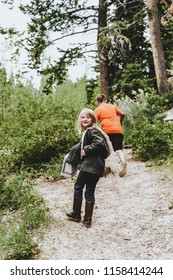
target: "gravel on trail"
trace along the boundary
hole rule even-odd
[[[43,196],[46,203],[50,210],[52,218],[49,227],[43,229],[42,238],[38,237],[38,243],[41,250],[36,259],[45,260],[134,260],[158,260],[162,259],[169,260],[173,259],[173,241],[172,237],[173,213],[173,209],[169,209],[170,202],[173,200],[173,179],[166,175],[166,173],[157,171],[152,168],[147,166],[145,162],[136,161],[131,155],[129,148],[125,152],[128,164],[127,173],[124,177],[119,177],[118,172],[119,165],[118,159],[114,154],[110,156],[108,160],[109,164],[115,171],[115,175],[110,174],[106,177],[101,178],[96,188],[96,200],[93,215],[93,222],[91,228],[85,228],[82,223],[73,222],[68,220],[64,212],[72,210],[73,196],[73,183],[71,179],[64,179],[51,183],[38,178],[37,182],[37,188]],[[84,202],[83,200],[82,215],[84,214]]]

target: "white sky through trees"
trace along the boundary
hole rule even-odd
[[[13,27],[21,31],[26,30],[27,25],[27,21],[29,21],[29,16],[23,14],[18,8],[19,3],[25,4],[31,2],[28,0],[14,0],[15,5],[13,9],[9,9],[9,6],[0,2],[0,27],[5,28]],[[23,69],[22,66],[26,59],[26,51],[21,52],[20,59],[16,63],[11,61],[10,57],[11,51],[12,53],[12,48],[10,42],[7,46],[7,41],[4,36],[0,35],[0,55],[1,63],[6,69],[9,74],[13,73],[15,75],[22,72]],[[94,60],[88,57],[85,61],[80,59],[77,66],[69,66],[69,78],[73,81],[79,79],[85,75],[89,78],[93,77],[93,73],[91,68],[94,64]],[[27,69],[27,73],[24,76],[24,81],[31,80],[36,87],[39,87],[40,83],[40,77],[37,76],[36,71]],[[91,42],[96,42],[96,38],[97,36],[96,32],[91,32],[87,34],[78,35],[75,40]],[[98,0],[88,0],[87,2],[93,5],[98,5]],[[62,40],[62,45],[65,44],[67,48],[69,43],[71,39]],[[51,53],[52,56],[52,50]],[[49,53],[46,54],[49,55]]]

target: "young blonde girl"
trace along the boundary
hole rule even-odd
[[[100,178],[103,174],[105,165],[105,158],[109,155],[111,150],[109,141],[107,135],[98,128],[96,126],[96,118],[92,109],[84,108],[79,115],[76,127],[79,132],[83,132],[82,139],[80,142],[71,149],[70,154],[68,160],[69,163],[74,164],[78,166],[79,172],[74,188],[73,211],[66,214],[69,219],[77,222],[81,222],[81,209],[83,197],[83,191],[85,186],[85,191],[84,195],[85,199],[85,212],[84,216],[83,223],[85,227],[91,227],[93,211],[94,206],[95,202],[95,189],[98,182]]]

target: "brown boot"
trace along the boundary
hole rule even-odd
[[[70,220],[78,222],[82,221],[81,220],[81,214],[82,198],[80,197],[74,197],[73,204],[73,210],[72,212],[68,212],[68,214],[66,211],[66,214],[69,219]]]
[[[93,202],[86,201],[85,208],[85,213],[83,223],[86,228],[90,228],[91,227],[92,219],[94,204]]]

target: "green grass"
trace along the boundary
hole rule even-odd
[[[0,231],[0,259],[7,260],[12,260],[33,259],[39,250],[38,244],[36,244],[32,237],[34,232],[42,225],[46,226],[49,221],[49,211],[45,204],[43,199],[36,191],[33,184],[25,178],[21,176],[16,176],[10,180],[1,180],[0,201],[0,216],[1,220]]]

